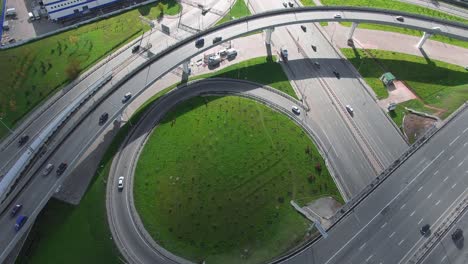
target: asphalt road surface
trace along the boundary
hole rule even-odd
[[[187,262],[171,254],[155,244],[144,228],[133,205],[133,175],[138,160],[138,156],[148,136],[156,125],[172,107],[183,101],[200,94],[227,94],[231,93],[257,97],[282,110],[289,113],[292,118],[300,123],[305,121],[304,114],[305,110],[301,107],[302,114],[298,116],[291,113],[292,104],[300,107],[297,102],[289,99],[277,93],[264,89],[257,85],[240,81],[208,80],[195,83],[187,87],[176,90],[167,97],[157,103],[133,129],[130,136],[120,150],[113,162],[107,186],[107,203],[108,217],[112,233],[117,245],[127,260],[133,263],[153,263],[182,262]],[[119,176],[125,176],[125,185],[123,191],[118,191],[117,184]]]
[[[242,21],[227,28],[223,28],[205,35],[206,45],[201,49],[196,49],[192,42],[181,45],[176,51],[166,54],[134,75],[116,91],[106,98],[105,102],[96,107],[76,128],[75,124],[81,114],[91,106],[87,105],[71,118],[61,131],[73,128],[66,141],[56,148],[54,152],[44,164],[50,162],[56,164],[66,162],[70,164],[70,170],[73,168],[75,162],[101,132],[105,128],[98,125],[98,120],[102,113],[109,112],[109,120],[105,125],[119,126],[118,118],[125,106],[120,102],[125,93],[130,92],[136,96],[163,75],[184,61],[210,48],[212,40],[220,34],[224,37],[224,41],[241,36],[247,32],[255,31],[273,25],[298,23],[302,21],[337,20],[333,18],[336,12],[340,13],[344,19],[360,21],[364,19],[369,22],[378,21],[378,23],[399,24],[394,18],[394,13],[365,11],[355,11],[331,9],[327,11],[321,10],[308,11],[301,13],[293,13],[269,16],[255,19],[248,22]],[[63,179],[68,175],[69,171],[58,178],[52,174],[47,177],[41,177],[36,171],[29,172],[35,175],[26,187],[17,195],[12,203],[23,203],[22,213],[31,217],[24,228],[16,234],[13,229],[14,220],[6,213],[0,216],[0,228],[2,235],[0,239],[0,247],[1,251],[0,260],[4,259],[32,222]],[[411,28],[430,30],[435,25],[441,23],[416,17],[412,18],[408,17],[404,25]],[[461,38],[468,39],[468,28],[449,25],[441,26],[442,31],[449,35],[456,35]],[[38,124],[39,128],[44,124]]]
[[[286,262],[291,263],[357,263],[403,263],[412,256],[412,250],[423,243],[429,238],[420,235],[420,228],[428,223],[434,231],[460,201],[468,195],[468,111],[466,107],[465,110],[440,130],[425,144],[398,168],[346,217],[330,230],[328,239],[322,239]]]

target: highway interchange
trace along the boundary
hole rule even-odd
[[[88,115],[73,130],[64,143],[58,146],[49,160],[59,163],[63,160],[67,160],[72,165],[100,133],[105,129],[96,125],[98,117],[104,112],[109,112],[112,120],[118,117],[124,107],[120,102],[123,94],[130,91],[136,95],[163,75],[181,63],[209,48],[208,44],[204,49],[196,50],[191,41],[187,41],[177,47],[176,52],[165,53],[161,56],[155,56],[157,60],[150,62],[147,66],[120,85],[119,89],[106,98],[106,103],[100,104]],[[222,35],[226,41],[246,33],[278,25],[317,21],[330,20],[337,11],[334,9],[330,11],[322,10],[319,14],[315,11],[310,14],[305,13],[273,15],[269,17],[263,17],[253,22],[241,22],[209,33],[204,37],[210,42],[216,35]],[[62,180],[53,177],[43,178],[35,177],[15,199],[15,201],[21,201],[24,205],[24,211],[34,218]],[[394,18],[395,14],[388,15],[380,13],[376,14],[371,11],[361,11],[358,18],[353,11],[346,10],[341,12],[346,20],[350,21],[354,19],[361,21],[363,16],[368,21],[398,25]],[[7,229],[3,234],[0,245],[3,250],[0,259],[5,258],[5,252],[10,250],[26,229],[17,234],[10,230],[11,221],[4,213],[0,219],[1,227]],[[437,23],[417,18],[406,20],[405,26],[430,31]],[[462,39],[468,39],[468,29],[461,29],[457,26],[445,25],[442,30],[450,35],[459,34]],[[370,130],[366,134],[377,135],[381,131],[374,131],[371,124],[365,122],[363,118],[356,121],[359,130]],[[396,146],[394,153],[387,157],[377,154],[378,158],[388,164],[404,150]],[[71,128],[80,118],[80,113],[78,113],[66,124]],[[116,85],[115,81],[103,89],[96,97],[102,96],[105,90],[110,89],[110,85]],[[366,160],[365,155],[362,150],[351,156],[361,155],[359,159]],[[381,112],[368,109],[365,114],[372,114],[381,115]],[[340,66],[338,62],[331,67],[338,67],[346,73],[345,65]],[[348,97],[354,100],[350,92],[346,93],[342,91],[344,98]],[[377,140],[369,145],[374,146],[385,145]],[[345,80],[354,77],[346,74],[342,76]],[[377,151],[378,147],[369,147],[368,151]],[[353,230],[346,230],[345,234],[353,234]],[[335,163],[339,157],[334,157],[330,162]],[[311,257],[305,253],[293,259],[297,259],[301,256]],[[356,105],[365,104],[364,102],[354,101]],[[394,128],[384,130],[396,133]],[[91,104],[84,107],[84,109],[91,109]],[[62,107],[57,107],[54,111],[59,112]],[[328,111],[344,111],[336,108]],[[355,256],[357,260],[366,254]],[[108,125],[119,125],[108,121]],[[332,232],[337,233],[339,228],[335,228]],[[331,73],[323,71],[323,76]],[[320,255],[316,254],[315,258],[320,259]],[[460,137],[466,141],[462,133]],[[382,116],[374,118],[381,120]],[[351,221],[348,217],[344,221]],[[336,258],[340,258],[340,252]],[[312,117],[311,123],[315,122]],[[318,136],[321,139],[327,138]],[[289,62],[294,63],[294,59]],[[127,50],[123,52],[131,52]],[[448,133],[445,129],[444,133]]]

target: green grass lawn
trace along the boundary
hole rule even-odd
[[[198,76],[192,79],[197,79],[214,77],[218,77],[248,80],[270,86],[279,90],[297,99],[297,96],[280,64],[276,62],[276,56],[272,56],[271,59],[265,56],[251,59],[232,65],[218,71]]]
[[[59,34],[15,48],[0,51],[0,80],[2,80],[2,89],[0,89],[0,116],[7,125],[12,127],[33,108],[72,79],[81,71],[88,68],[113,51],[144,32],[149,26],[141,22],[139,16],[154,14],[156,9],[154,3],[113,17],[90,24]],[[170,5],[175,1],[167,1],[168,13],[180,10],[180,5]],[[6,135],[7,131],[4,127],[0,125],[0,138]]]
[[[332,6],[336,5],[341,6],[352,6],[373,7],[401,11],[435,17],[442,19],[455,21],[464,23],[468,23],[468,20],[447,14],[446,13],[415,5],[401,2],[397,0],[321,0],[322,4]],[[422,32],[414,30],[390,26],[373,24],[359,24],[360,29],[361,28],[380,30],[396,32],[416,36],[422,36]],[[431,39],[458,46],[468,48],[468,42],[437,35],[431,37]],[[352,23],[343,23],[344,25],[348,26]]]
[[[303,239],[311,224],[291,207],[288,201],[292,199],[304,202],[323,195],[339,197],[339,193],[319,153],[305,132],[288,118],[259,103],[240,97],[197,97],[180,104],[166,116],[150,137],[143,150],[137,165],[134,186],[135,205],[147,229],[154,239],[171,252],[198,262],[205,260],[209,263],[258,263],[269,259],[283,252]],[[316,164],[320,164],[321,170],[315,169]]]
[[[27,243],[20,255],[17,263],[58,263],[118,263],[119,252],[115,248],[112,241],[108,239],[111,235],[108,227],[105,209],[105,184],[113,157],[120,144],[128,133],[129,128],[126,124],[118,133],[101,161],[102,167],[96,174],[80,204],[75,207],[56,200],[51,200],[39,216],[28,239]],[[275,76],[281,73],[281,68],[273,68],[265,57],[261,66],[261,57],[239,64],[246,65],[253,65],[261,72],[274,69]],[[131,123],[135,124],[150,105],[157,100],[160,96],[176,86],[174,85],[152,97],[139,108],[131,118]],[[239,65],[231,65],[231,70],[237,73],[236,77],[253,81],[264,80],[267,84],[271,84],[268,80],[259,78],[248,71],[242,71]],[[204,77],[220,77],[213,73]],[[273,84],[281,83],[278,78]],[[286,78],[283,72],[282,77]],[[69,242],[69,238],[74,239]]]
[[[356,68],[375,92],[380,99],[384,98],[388,96],[387,90],[379,79],[382,74],[386,71],[390,71],[400,80],[405,81],[422,101],[421,104],[412,103],[410,108],[418,108],[414,110],[427,110],[424,104],[444,110],[440,115],[441,118],[445,118],[463,104],[468,98],[468,74],[464,68],[459,66],[435,60],[427,60],[423,57],[400,53],[380,50],[369,50],[376,59],[372,58],[366,53],[359,49],[355,50],[347,48],[341,50]],[[397,124],[402,123],[399,120]]]
[[[303,6],[316,6],[313,0],[300,0],[300,2],[301,2]]]
[[[251,15],[251,14],[244,0],[236,0],[235,4],[233,6],[229,12],[220,20],[215,25],[219,25],[226,22],[231,20],[234,19],[240,18]]]
[[[397,105],[397,108],[393,111],[389,113],[389,115],[398,127],[402,127],[403,116],[409,112],[405,110],[405,107],[408,108],[421,112],[424,112],[430,114],[434,114],[436,110],[426,107],[422,101],[417,99],[413,99],[405,102],[403,102]]]

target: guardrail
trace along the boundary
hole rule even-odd
[[[28,151],[24,152],[6,174],[0,183],[0,204],[4,204],[3,203],[18,181],[20,176],[28,166],[35,156],[43,151],[43,147],[51,136],[58,130],[75,111],[95,93],[112,78],[112,72],[109,72],[100,79],[87,88],[87,92],[82,93],[75,99],[73,103],[68,106],[51,122],[44,129],[34,140],[28,147]]]
[[[339,210],[332,218],[333,223],[328,229],[328,230],[334,227],[339,221],[352,212],[354,208],[358,205],[379,186],[405,161],[411,156],[441,129],[453,120],[457,116],[468,108],[468,102],[465,102],[462,106],[449,116],[439,129],[435,126],[433,126],[406,151],[400,158],[395,161],[388,167],[356,196]],[[319,240],[322,237],[320,235],[301,245],[289,251],[291,252],[284,255],[270,262],[272,264],[280,263],[290,258],[313,244]]]

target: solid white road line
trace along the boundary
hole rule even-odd
[[[415,214],[415,211],[414,211],[409,215],[412,216]]]
[[[428,200],[432,195],[432,193],[430,193],[427,197]]]
[[[441,201],[442,200],[438,200],[435,205],[437,206]]]
[[[456,141],[459,139],[460,135],[456,137],[453,141],[449,143],[449,147],[450,146]]]
[[[381,227],[381,229],[385,227],[387,224],[387,222],[385,222]]]
[[[445,261],[444,260],[446,259],[446,256],[445,256],[441,259],[441,263]]]
[[[398,243],[398,247],[399,246],[403,243],[405,239],[403,239]]]
[[[452,189],[458,184],[456,183],[452,185],[451,189]]]
[[[366,245],[366,243],[362,244],[359,248],[359,250],[362,250]]]
[[[374,255],[371,255],[364,261],[368,262],[373,256]]]
[[[445,182],[448,178],[448,176],[444,178],[443,182]]]
[[[438,170],[434,172],[434,175],[437,175],[439,171],[440,170]]]
[[[459,163],[457,167],[461,167],[459,166],[463,165],[464,161],[463,161]]]
[[[422,217],[418,223],[418,225],[422,223],[421,222],[423,221],[423,219]]]
[[[423,189],[422,185],[420,188],[418,188],[417,192],[421,191]]]
[[[395,232],[394,232],[388,237],[390,238],[394,236],[395,234]]]
[[[400,210],[404,208],[406,205],[407,204],[403,204],[400,208]]]
[[[455,156],[451,156],[449,159],[449,161],[453,159],[454,157]]]

